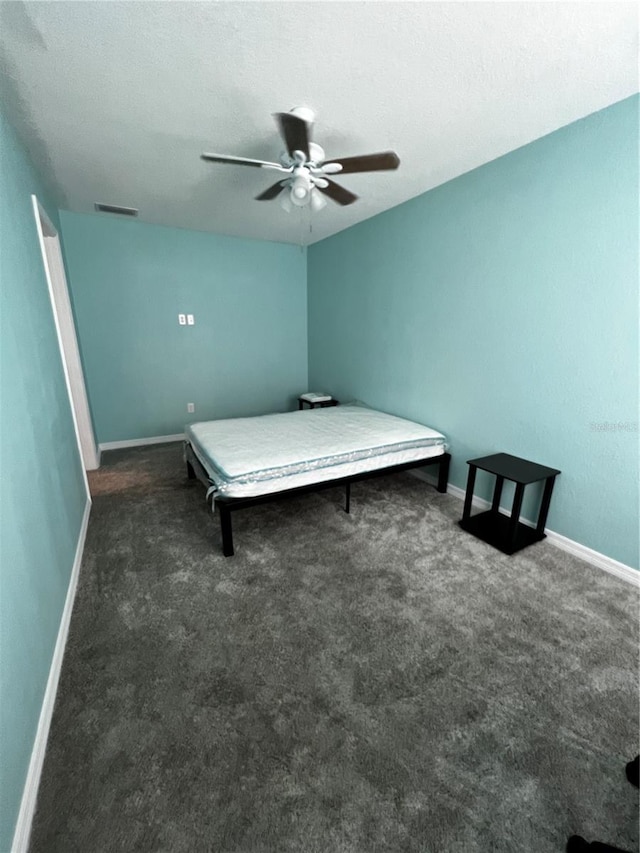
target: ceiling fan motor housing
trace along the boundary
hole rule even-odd
[[[311,108],[304,106],[298,106],[291,109],[290,112],[294,115],[311,124],[315,123],[315,112]]]
[[[309,165],[315,168],[319,168],[325,157],[325,151],[321,146],[313,142],[309,142],[309,159],[304,158],[301,163],[289,154],[286,150],[282,151],[279,158],[280,162],[284,168],[291,168],[297,165]]]

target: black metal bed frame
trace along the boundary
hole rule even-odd
[[[293,497],[343,485],[345,486],[345,512],[350,513],[350,489],[351,483],[411,469],[439,465],[436,489],[441,493],[446,493],[451,455],[445,452],[439,455],[365,472],[257,496],[233,498],[229,497],[215,497],[215,503],[219,508],[223,556],[234,556],[233,536],[231,517],[232,511],[257,505],[278,499]],[[196,478],[208,486],[215,486],[208,474],[193,450],[189,442],[185,442],[185,453],[188,479]]]

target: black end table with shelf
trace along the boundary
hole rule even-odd
[[[339,405],[339,401],[333,398],[327,400],[315,401],[311,401],[298,397],[298,409],[301,410],[303,409],[305,404],[311,409],[316,408],[320,408],[331,407]]]
[[[461,528],[497,548],[503,552],[510,555],[529,545],[546,538],[544,532],[555,479],[561,471],[504,453],[500,453],[467,461],[469,469],[463,514],[460,524]],[[491,509],[472,516],[471,511],[477,468],[496,475],[496,480]],[[525,486],[544,479],[545,483],[538,520],[535,529],[519,522]],[[506,479],[516,484],[511,516],[504,515],[499,511],[503,485]]]

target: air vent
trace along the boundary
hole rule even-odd
[[[138,209],[118,206],[100,203],[94,203],[95,210],[99,212],[104,212],[127,216],[136,217],[138,214]]]

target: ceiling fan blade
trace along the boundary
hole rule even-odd
[[[334,182],[326,179],[327,187],[315,186],[319,191],[330,198],[337,203],[343,206],[350,205],[358,199],[358,196]]]
[[[292,113],[273,113],[274,117],[278,125],[281,134],[285,142],[289,156],[294,157],[294,151],[301,151],[305,156],[305,160],[309,160],[310,156],[309,147],[312,123]]]
[[[271,200],[277,197],[284,188],[283,182],[277,182],[266,189],[262,193],[255,197],[255,200]]]
[[[288,171],[279,164],[272,162],[239,157],[228,155],[223,155],[212,153],[202,153],[201,159],[208,162],[223,163],[235,165],[245,165],[254,167],[269,168],[273,168],[282,171]]]
[[[400,164],[400,160],[395,151],[387,151],[372,154],[356,156],[344,158],[331,158],[330,163],[336,163],[342,166],[340,174],[385,170],[392,170],[397,169]]]

